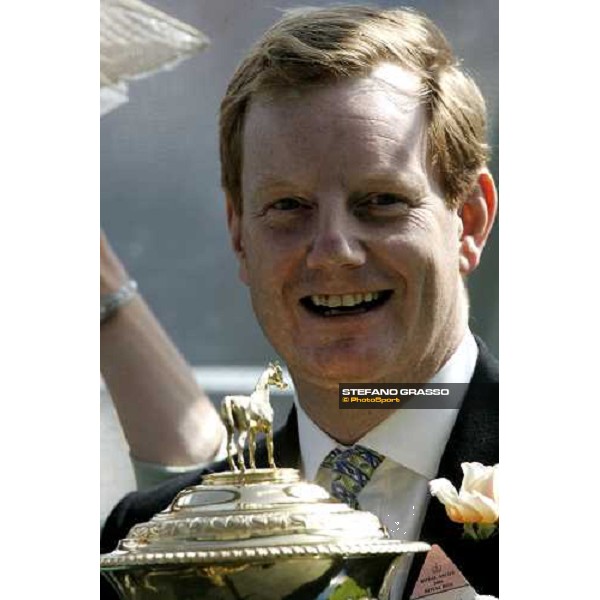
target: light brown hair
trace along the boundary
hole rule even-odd
[[[252,49],[237,69],[228,87],[220,108],[220,151],[222,186],[231,198],[236,212],[242,213],[241,174],[243,165],[242,144],[245,117],[252,98],[257,95],[369,75],[372,69],[383,62],[391,62],[416,73],[422,80],[421,96],[428,112],[428,158],[443,188],[447,204],[451,207],[459,207],[476,179],[479,169],[486,164],[489,151],[486,142],[486,112],[484,100],[475,82],[460,69],[459,63],[442,32],[425,16],[411,9],[384,9],[362,6],[338,6],[320,9],[298,9],[288,12],[285,17],[269,29]]]

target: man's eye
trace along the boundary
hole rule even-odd
[[[271,205],[271,208],[282,211],[289,211],[297,209],[301,207],[302,205],[299,200],[290,197],[288,198],[284,198],[280,199]]]
[[[383,194],[376,194],[368,197],[365,204],[372,206],[387,206],[396,204],[401,203],[405,203],[404,199],[394,194],[385,193]]]
[[[411,205],[403,196],[392,193],[374,193],[362,197],[355,206],[355,214],[359,217],[369,219],[387,219],[400,217],[406,215],[408,209]]]

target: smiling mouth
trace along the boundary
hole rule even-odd
[[[307,310],[313,314],[324,317],[343,316],[366,313],[375,309],[381,306],[387,302],[393,294],[393,290],[383,290],[376,292],[358,293],[339,295],[312,295],[301,298],[300,302]]]

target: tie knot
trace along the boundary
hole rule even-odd
[[[360,445],[356,445],[344,450],[337,447],[326,456],[321,465],[321,469],[331,471],[331,482],[330,489],[333,496],[355,508],[358,507],[357,496],[371,478],[375,470],[381,463],[385,457],[377,452]]]

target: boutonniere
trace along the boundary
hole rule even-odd
[[[486,466],[476,462],[470,463],[461,463],[463,479],[459,492],[449,480],[443,478],[432,480],[429,484],[431,494],[439,500],[445,507],[447,515],[451,521],[463,524],[464,530],[463,537],[477,540],[487,539],[497,531],[499,520],[498,469],[500,465]]]

